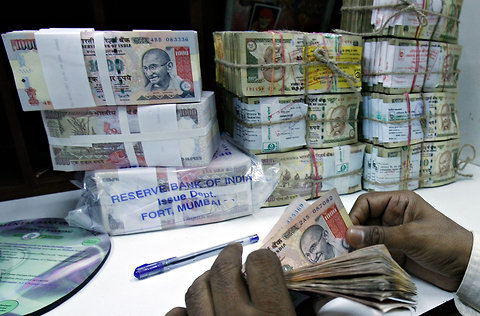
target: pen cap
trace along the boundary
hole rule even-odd
[[[165,270],[165,266],[163,261],[159,262],[150,264],[145,264],[140,266],[136,268],[134,272],[134,276],[138,279],[143,279],[153,275],[159,274],[164,272]]]
[[[249,241],[248,244],[252,244],[258,242],[259,240],[259,236],[256,234],[255,234],[251,236]]]

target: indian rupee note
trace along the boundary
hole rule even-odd
[[[361,96],[354,93],[346,94],[313,94],[308,96],[307,131],[307,143],[309,147],[316,148],[324,148],[337,146],[356,143],[358,140],[358,134],[357,121],[360,104]]]
[[[365,145],[360,143],[350,145],[338,146],[326,149],[300,149],[283,153],[260,154],[256,155],[261,159],[263,165],[268,166],[279,163],[280,169],[280,181],[271,195],[265,202],[265,206],[272,206],[287,205],[298,196],[307,199],[312,199],[320,196],[329,190],[335,188],[339,194],[345,194],[355,192],[361,189],[361,178]]]
[[[333,189],[321,197],[294,218],[291,223],[286,226],[273,237],[270,242],[266,243],[263,248],[271,250],[279,257],[283,270],[287,271],[336,257],[342,254],[349,252],[350,247],[345,240],[345,234],[347,229],[353,225],[335,189]]]
[[[422,143],[421,162],[421,178],[420,187],[433,187],[451,183],[456,181],[456,165],[459,153],[460,142],[459,139],[452,139],[452,140],[429,142]]]

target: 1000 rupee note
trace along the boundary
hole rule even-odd
[[[283,270],[287,271],[329,259],[348,252],[350,247],[345,240],[345,234],[347,229],[353,225],[335,189],[329,191],[300,213],[296,215],[292,221],[273,236],[269,241],[265,241],[263,247],[272,251],[279,257]]]
[[[53,108],[46,84],[44,80],[44,76],[34,37],[34,33],[29,31],[1,34],[13,74],[21,104],[24,111],[28,111],[46,109],[51,109]]]
[[[411,276],[402,269],[391,256],[384,244],[359,249],[347,254],[315,264],[294,269],[284,274],[287,286],[291,290],[310,292],[336,297],[344,297],[378,309],[383,312],[402,307],[407,308],[416,304],[416,286]]]
[[[177,165],[177,157],[172,158],[172,147],[168,146],[159,146],[158,141],[116,141],[99,143],[91,142],[82,144],[66,145],[65,142],[58,138],[49,139],[50,152],[54,170],[65,171],[75,171],[105,169],[113,169],[137,166],[145,167],[150,166],[180,166],[188,167],[205,166],[210,162],[220,141],[220,137],[217,120],[215,120],[206,134],[198,137],[173,141],[178,148],[178,153],[180,160]]]
[[[195,31],[95,31],[91,29],[44,29],[37,31],[15,31],[2,34],[3,40],[14,76],[22,107],[24,111],[88,107],[107,105],[130,105],[178,102],[192,102],[199,101],[202,91],[197,34]]]
[[[166,99],[170,102],[187,102],[198,101],[201,95],[201,81],[197,33],[193,31],[155,31],[112,31],[104,32],[104,43],[98,43],[105,45],[107,60],[111,60],[115,66],[110,73],[110,78],[116,103],[118,105],[164,103]]]

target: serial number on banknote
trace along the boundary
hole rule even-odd
[[[150,42],[153,43],[159,43],[164,41],[169,42],[189,42],[189,41],[188,37],[168,37],[164,38],[160,37],[152,37],[154,38],[150,38]]]

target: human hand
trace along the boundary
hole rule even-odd
[[[247,280],[242,275],[242,245],[237,243],[228,246],[219,254],[211,269],[200,276],[192,283],[185,296],[186,308],[177,307],[171,310],[166,316],[194,315],[295,315],[295,311],[285,284],[280,263],[275,254],[269,250],[263,249],[252,252],[247,258],[245,265]]]
[[[354,226],[347,231],[346,239],[353,248],[360,248],[376,244],[385,244],[396,261],[410,273],[448,291],[455,291],[460,284],[468,264],[473,243],[473,237],[472,233],[445,216],[412,191],[395,191],[393,192],[378,192],[362,194],[353,205],[350,213],[350,217],[354,225],[366,225],[364,226]]]

